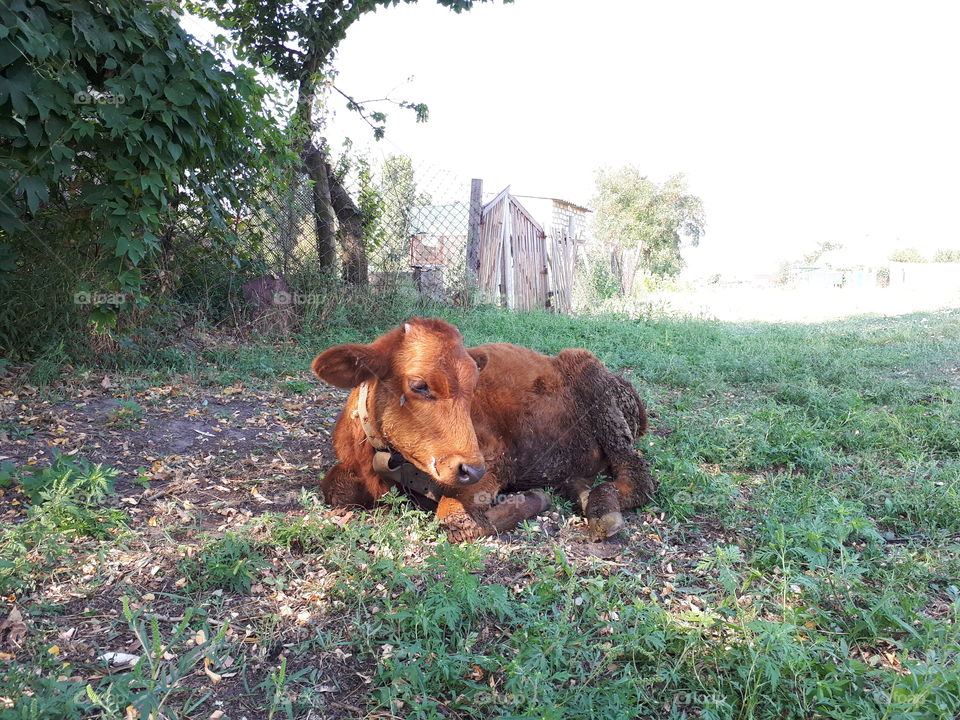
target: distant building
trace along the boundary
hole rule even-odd
[[[560,238],[566,236],[576,239],[581,244],[587,240],[587,215],[592,212],[590,209],[567,200],[556,198],[539,196],[515,195],[522,200],[524,206],[546,231],[548,235]]]
[[[469,215],[469,207],[467,203],[458,202],[439,205],[426,205],[414,207],[411,212],[410,223],[409,264],[414,267],[452,266],[462,264],[467,243],[467,231]]]

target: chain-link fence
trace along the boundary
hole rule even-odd
[[[377,165],[365,160],[342,161],[326,170],[318,182],[312,169],[291,171],[285,184],[271,188],[251,206],[257,208],[247,223],[248,234],[259,239],[253,254],[262,273],[245,286],[245,301],[258,307],[276,304],[276,299],[297,301],[298,293],[310,295],[323,280],[339,279],[343,286],[366,289],[374,293],[404,293],[419,300],[462,304],[474,301],[501,304],[512,309],[571,312],[578,256],[586,234],[587,208],[556,198],[511,195],[509,188],[484,196],[480,180],[468,180],[435,168],[414,167],[409,158],[391,155]]]
[[[366,297],[386,312],[390,305],[412,308],[424,302],[462,304],[472,301],[476,289],[475,278],[468,271],[468,242],[471,208],[471,182],[442,169],[415,166],[404,156],[390,156],[376,163],[365,160],[340,161],[327,169],[328,188],[317,188],[305,167],[289,167],[281,182],[263,186],[230,221],[240,242],[230,247],[209,240],[208,230],[200,220],[184,213],[167,233],[167,251],[159,261],[152,285],[158,295],[172,296],[209,322],[245,326],[252,321],[262,329],[283,331],[305,315],[324,314],[348,303],[346,295]]]
[[[394,291],[405,288],[436,301],[451,301],[466,289],[470,183],[442,170],[415,171],[407,157],[389,157],[378,168],[367,162],[341,163],[329,172],[330,196],[336,199],[338,188],[348,196],[328,210],[322,207],[324,199],[305,172],[290,171],[287,186],[266,189],[249,221],[249,232],[258,238],[254,255],[264,272],[284,281],[291,293],[311,291],[321,274],[373,290]],[[325,263],[324,234],[333,218],[333,258]]]
[[[254,324],[269,330],[286,330],[304,318],[314,321],[356,305],[359,297],[384,315],[425,311],[424,304],[490,304],[515,309],[572,313],[589,306],[575,290],[585,276],[589,209],[558,198],[511,194],[509,188],[483,188],[480,180],[468,179],[439,168],[415,165],[406,156],[389,156],[375,162],[347,154],[320,175],[308,164],[288,168],[279,182],[264,183],[231,220],[239,244],[204,243],[203,224],[187,218],[171,229],[172,247],[182,247],[169,255],[171,293],[201,318],[217,323]]]

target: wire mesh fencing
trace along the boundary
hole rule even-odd
[[[333,237],[335,250],[332,262],[324,262],[323,235],[333,217],[317,204],[323,203],[306,173],[291,172],[287,186],[268,189],[256,204],[257,209],[249,221],[249,235],[256,238],[254,257],[264,272],[280,278],[294,291],[311,292],[322,276],[378,291],[410,290],[436,301],[452,300],[466,288],[470,183],[442,170],[415,171],[406,158],[388,158],[381,168],[363,162],[332,168],[329,182],[346,192],[348,208],[334,207]],[[337,197],[337,187],[331,188],[331,197]]]
[[[161,261],[157,275],[181,302],[214,322],[244,325],[252,321],[262,330],[285,330],[306,315],[334,312],[352,295],[374,300],[386,312],[391,304],[408,307],[421,302],[463,304],[475,289],[468,268],[468,231],[471,208],[471,182],[439,168],[414,167],[408,157],[389,157],[376,165],[364,160],[336,163],[328,172],[329,187],[318,189],[304,167],[290,167],[281,182],[263,186],[230,221],[239,242],[228,249],[203,237],[203,225],[185,214],[168,230],[171,252]]]
[[[407,156],[390,156],[376,163],[355,157],[326,166],[319,179],[315,167],[290,167],[282,182],[263,186],[233,222],[242,243],[230,259],[232,269],[213,294],[227,299],[228,316],[283,329],[307,314],[330,313],[347,303],[347,296],[373,298],[387,315],[391,306],[419,311],[424,302],[463,305],[478,303],[499,305],[516,310],[543,310],[566,313],[578,312],[578,297],[574,291],[580,280],[588,235],[587,208],[556,198],[511,194],[509,188],[484,194],[481,180],[470,180],[436,167],[414,166]],[[190,279],[195,283],[216,285],[219,273],[194,269]]]

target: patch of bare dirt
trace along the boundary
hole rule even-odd
[[[295,520],[308,512],[299,498],[303,489],[318,492],[318,477],[335,462],[329,436],[346,394],[317,384],[298,395],[276,387],[197,387],[187,378],[159,386],[100,376],[81,382],[73,377],[50,395],[28,387],[0,386],[0,462],[45,465],[59,453],[119,469],[116,504],[126,512],[137,538],[93,551],[82,543],[71,549],[30,597],[10,599],[15,606],[57,608],[44,619],[28,618],[31,631],[66,662],[89,668],[104,650],[135,655],[143,651],[122,617],[120,597],[133,597],[132,610],[155,615],[165,636],[184,618],[187,589],[178,564],[199,548],[205,535],[250,532],[251,520],[270,512]],[[264,690],[250,691],[286,658],[288,676],[308,668],[325,718],[362,716],[376,668],[340,647],[295,649],[330,631],[337,636],[349,622],[349,611],[330,606],[329,590],[338,579],[313,558],[278,549],[249,595],[218,590],[195,602],[203,609],[213,632],[224,628],[226,649],[211,667],[197,666],[182,685],[213,693],[204,718],[214,709],[231,718],[262,717]],[[568,566],[570,572],[585,575],[623,573],[650,577],[647,591],[661,602],[702,606],[690,582],[682,595],[672,585],[681,573],[688,573],[725,531],[693,521],[679,530],[657,513],[629,513],[624,535],[601,543],[586,542],[583,518],[550,510],[514,532],[489,541],[481,580],[521,593],[536,578],[528,568],[531,554]],[[15,488],[0,490],[0,521],[21,522],[29,504]],[[408,562],[422,562],[433,550],[438,537],[410,544]],[[336,515],[337,524],[375,522],[367,513]]]

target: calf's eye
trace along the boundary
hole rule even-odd
[[[430,391],[426,382],[421,379],[414,379],[409,382],[410,390],[424,397],[430,397]]]

